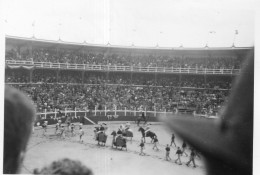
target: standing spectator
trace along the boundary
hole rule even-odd
[[[23,94],[17,90],[6,86],[5,89],[4,115],[4,144],[3,149],[4,147],[3,157],[4,155],[3,162],[3,174],[15,174],[20,172],[20,166],[23,161],[24,156],[27,145],[30,135],[32,131],[32,127],[31,123],[33,122],[35,115],[35,110],[33,106],[31,101]]]

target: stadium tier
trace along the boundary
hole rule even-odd
[[[240,69],[243,61],[248,52],[254,48],[203,48],[199,49],[191,48],[148,48],[126,47],[103,46],[89,45],[85,43],[81,44],[38,40],[34,38],[24,38],[6,37],[6,63],[5,82],[27,93],[33,100],[39,112],[70,109],[114,110],[112,109],[138,111],[141,107],[147,111],[167,112],[180,111],[184,109],[201,114],[214,115],[226,100],[228,94],[231,88],[232,82],[236,75],[241,74]]]

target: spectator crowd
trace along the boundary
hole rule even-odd
[[[26,93],[33,99],[38,111],[59,109],[70,108],[85,108],[94,109],[95,107],[99,109],[121,109],[136,110],[141,106],[150,111],[173,111],[178,107],[191,108],[198,113],[205,114],[211,114],[223,105],[230,90],[233,79],[231,76],[197,75],[165,74],[122,72],[118,73],[106,71],[108,72],[69,70],[41,69],[26,70],[21,68],[17,69],[11,69],[7,68],[5,75],[5,82],[11,84]],[[114,54],[85,52],[87,51],[66,49],[35,48],[30,51],[26,49],[18,52],[16,49],[6,50],[6,60],[25,60],[37,62],[67,63],[84,64],[115,65],[131,66],[154,67],[194,68],[225,69],[239,69],[243,60],[235,57],[198,57],[164,56],[141,54],[137,55],[112,53]]]
[[[141,106],[148,111],[163,111],[172,112],[178,107],[191,109],[201,114],[212,114],[220,108],[226,100],[229,91],[214,90],[182,89],[177,89],[172,87],[136,86],[108,85],[104,84],[100,85],[81,85],[59,84],[52,84],[42,83],[40,84],[13,84],[13,86],[28,94],[28,96],[32,98],[39,112],[43,112],[46,108],[47,111],[54,111],[55,109],[84,109],[86,108],[94,110],[95,108],[99,110],[112,110],[116,108],[118,110],[138,110]]]
[[[204,75],[187,75],[165,74],[158,74],[156,75],[152,73],[128,73],[96,72],[88,72],[69,70],[61,70],[61,71],[46,69],[37,69],[33,70],[31,80],[30,79],[29,71],[22,69],[6,69],[5,78],[5,82],[8,83],[59,83],[82,84],[110,84],[125,85],[148,86],[167,86],[185,88],[183,87],[194,88],[219,89],[231,89],[232,79],[233,81],[234,77],[228,76],[217,76],[209,75],[205,77]]]

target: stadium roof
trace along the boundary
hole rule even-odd
[[[233,45],[234,46],[228,47],[209,47],[207,46],[198,48],[192,47],[182,47],[184,46],[176,47],[161,47],[157,45],[153,47],[149,47],[133,46],[135,45],[128,46],[112,45],[109,43],[105,45],[97,44],[93,44],[85,42],[81,43],[69,42],[60,40],[51,40],[39,39],[34,37],[28,38],[25,37],[11,36],[6,35],[6,44],[12,45],[16,45],[21,46],[28,45],[29,43],[33,43],[33,46],[44,47],[56,46],[59,45],[59,47],[63,48],[78,49],[84,47],[100,48],[102,50],[101,48],[108,48],[121,49],[148,50],[169,51],[173,51],[171,50],[178,51],[224,51],[245,50],[249,50],[254,48],[252,47],[237,47]]]

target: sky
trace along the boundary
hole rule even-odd
[[[181,45],[185,47],[203,47],[207,44],[211,47],[231,47],[234,41],[235,46],[241,47],[254,46],[254,0],[75,0],[71,1],[61,0],[5,0],[3,3],[3,9],[1,19],[4,22],[6,35],[26,37],[35,37],[41,39],[58,40],[59,38],[64,41],[77,42],[81,43],[85,41],[88,43],[99,44],[105,44],[131,46],[132,44],[138,46],[178,47]],[[237,29],[238,34],[234,34]]]

